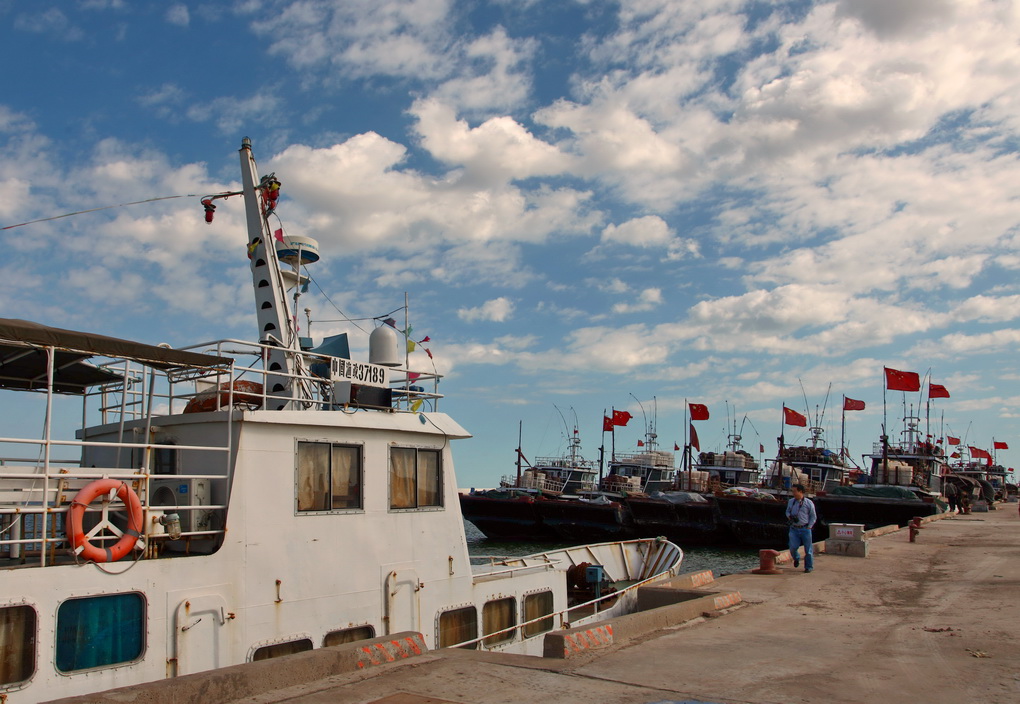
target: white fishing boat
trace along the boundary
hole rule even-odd
[[[455,646],[541,655],[544,633],[617,615],[635,607],[637,586],[675,575],[683,555],[678,547],[664,540],[622,541],[473,566],[467,551],[450,443],[470,434],[439,409],[438,375],[409,375],[396,329],[383,323],[371,333],[369,363],[349,359],[341,340],[315,351],[299,336],[289,298],[300,292],[303,267],[319,258],[314,239],[273,236],[267,221],[277,204],[279,181],[259,177],[247,138],[239,150],[259,341],[226,339],[177,350],[13,320],[0,320],[0,388],[45,399],[44,428],[30,437],[0,437],[0,701],[17,704],[83,694],[401,632],[416,631],[430,648]],[[584,590],[585,563],[601,566],[603,581]],[[70,417],[81,419],[79,431],[62,435],[57,430]],[[72,417],[58,407],[69,400],[77,407]],[[210,221],[213,196],[204,200]]]

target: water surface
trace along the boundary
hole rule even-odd
[[[716,577],[748,570],[758,566],[759,562],[757,549],[736,549],[695,546],[681,546],[685,554],[681,567],[681,573],[711,570]],[[464,522],[469,554],[472,558],[491,557],[518,557],[564,547],[571,547],[573,543],[499,541],[489,540],[469,521]]]

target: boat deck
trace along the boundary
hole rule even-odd
[[[786,565],[780,575],[764,576],[742,573],[717,579],[711,588],[740,591],[744,606],[717,618],[697,620],[563,660],[446,649],[348,674],[338,674],[245,698],[205,699],[211,704],[271,702],[456,703],[491,704],[549,699],[565,704],[611,701],[623,704],[691,700],[711,702],[820,702],[925,701],[933,704],[981,701],[990,704],[1013,704],[1020,694],[1015,662],[1020,636],[1012,625],[1020,621],[1020,604],[1015,597],[1015,585],[1020,582],[1020,535],[1016,503],[1007,503],[988,513],[952,517],[927,523],[914,544],[904,529],[872,540],[867,559],[821,554],[811,575]],[[136,701],[121,694],[88,697],[89,703]],[[173,698],[176,685],[167,681],[161,689]],[[742,663],[720,673],[719,662]]]

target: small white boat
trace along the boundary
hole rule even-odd
[[[631,607],[638,586],[675,575],[684,554],[664,540],[623,541],[473,566],[467,549],[450,444],[470,434],[439,409],[438,375],[409,375],[398,347],[400,333],[385,323],[372,332],[369,363],[350,360],[341,340],[315,352],[298,335],[288,298],[300,292],[303,267],[319,258],[315,242],[307,238],[275,238],[267,221],[275,209],[279,181],[258,177],[247,139],[240,150],[250,258],[260,341],[219,340],[180,350],[9,320],[0,320],[0,388],[45,397],[45,427],[31,438],[0,437],[0,700],[14,704],[73,696],[405,631],[420,632],[429,648],[455,645],[541,655],[545,632],[607,618]],[[82,419],[73,437],[58,436],[56,419]],[[59,408],[68,400],[80,406],[71,417]]]

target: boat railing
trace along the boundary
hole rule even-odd
[[[194,387],[175,394],[170,401],[181,405],[181,409],[194,398],[212,393],[216,401],[214,409],[239,406],[270,408],[272,400],[289,401],[291,408],[307,410],[337,410],[350,406],[398,411],[438,410],[438,402],[443,396],[437,391],[441,375],[436,372],[416,372],[401,368],[384,368],[329,355],[306,351],[295,352],[295,371],[290,373],[277,369],[270,370],[264,362],[279,348],[272,345],[234,339],[222,339],[181,348],[186,351],[207,353],[220,357],[234,357],[234,379],[222,374],[189,377]],[[370,386],[388,389],[389,397],[365,399],[340,397],[333,381],[343,376],[356,387]],[[290,379],[286,385],[298,388],[298,393],[272,393],[268,381],[269,377]],[[244,386],[236,382],[252,382],[255,386]],[[384,384],[378,377],[385,373]],[[215,397],[217,386],[222,392]]]
[[[886,452],[889,456],[904,455],[919,455],[942,456],[943,452],[939,445],[928,442],[913,440],[905,440],[894,444],[889,444]],[[883,454],[883,442],[873,442],[872,457],[881,457]]]
[[[525,472],[519,479],[514,475],[505,475],[501,477],[501,486],[510,488],[533,489],[555,493],[561,493],[567,485],[567,480],[539,476],[533,473]],[[577,491],[586,491],[595,490],[596,486],[595,481],[574,481]]]
[[[646,468],[650,467],[661,468],[672,470],[675,468],[675,460],[672,454],[662,451],[650,452],[630,454],[616,454],[613,458],[613,464],[632,464],[637,466]]]
[[[537,457],[531,467],[540,470],[544,467],[549,467],[561,470],[574,470],[590,472],[596,471],[598,467],[598,463],[594,461],[581,459],[573,460],[561,457]]]
[[[215,540],[223,534],[225,503],[214,503],[213,496],[226,497],[228,474],[224,473],[187,474],[189,466],[211,469],[208,453],[228,453],[228,445],[207,446],[143,444],[131,442],[0,437],[0,444],[24,447],[35,445],[40,450],[37,458],[5,456],[0,467],[0,567],[46,566],[78,559],[71,551],[67,530],[67,517],[80,490],[100,479],[122,480],[137,496],[142,510],[141,536],[132,557],[157,557],[170,539],[183,541],[183,545],[190,546],[193,540]],[[104,511],[120,515],[127,510],[120,498],[106,497],[97,499],[84,510],[83,526],[91,526]],[[174,474],[157,474],[148,470],[157,451],[168,451],[180,458],[180,471]],[[156,491],[163,484],[178,485],[185,482],[205,482],[203,493],[170,491],[169,502],[164,495],[157,500]],[[180,536],[171,536],[160,518],[169,513],[177,514],[182,528]],[[89,541],[100,547],[118,541],[120,536],[108,531],[102,535],[90,536]],[[60,458],[54,456],[69,450],[79,451],[85,460]],[[188,462],[193,452],[197,462]],[[126,528],[125,518],[118,530]]]
[[[527,626],[535,625],[553,620],[549,627],[531,636],[525,636],[524,640],[540,637],[553,630],[568,629],[580,622],[589,621],[605,610],[609,602],[615,603],[622,598],[636,598],[637,590],[659,579],[665,566],[673,576],[673,568],[666,565],[675,547],[668,542],[655,539],[657,545],[653,555],[651,547],[645,557],[646,563],[641,576],[635,581],[622,588],[581,603],[571,604],[567,608],[547,614],[468,640],[449,646],[453,648],[464,648],[474,646],[480,643],[484,646],[486,641],[493,643],[493,639],[509,634],[515,635],[519,629],[523,634]],[[485,573],[484,577],[509,576],[522,569],[548,566],[545,562],[532,565],[518,565],[499,572]],[[507,637],[493,644],[503,645],[514,642],[516,638]],[[625,541],[639,544],[644,541]]]

